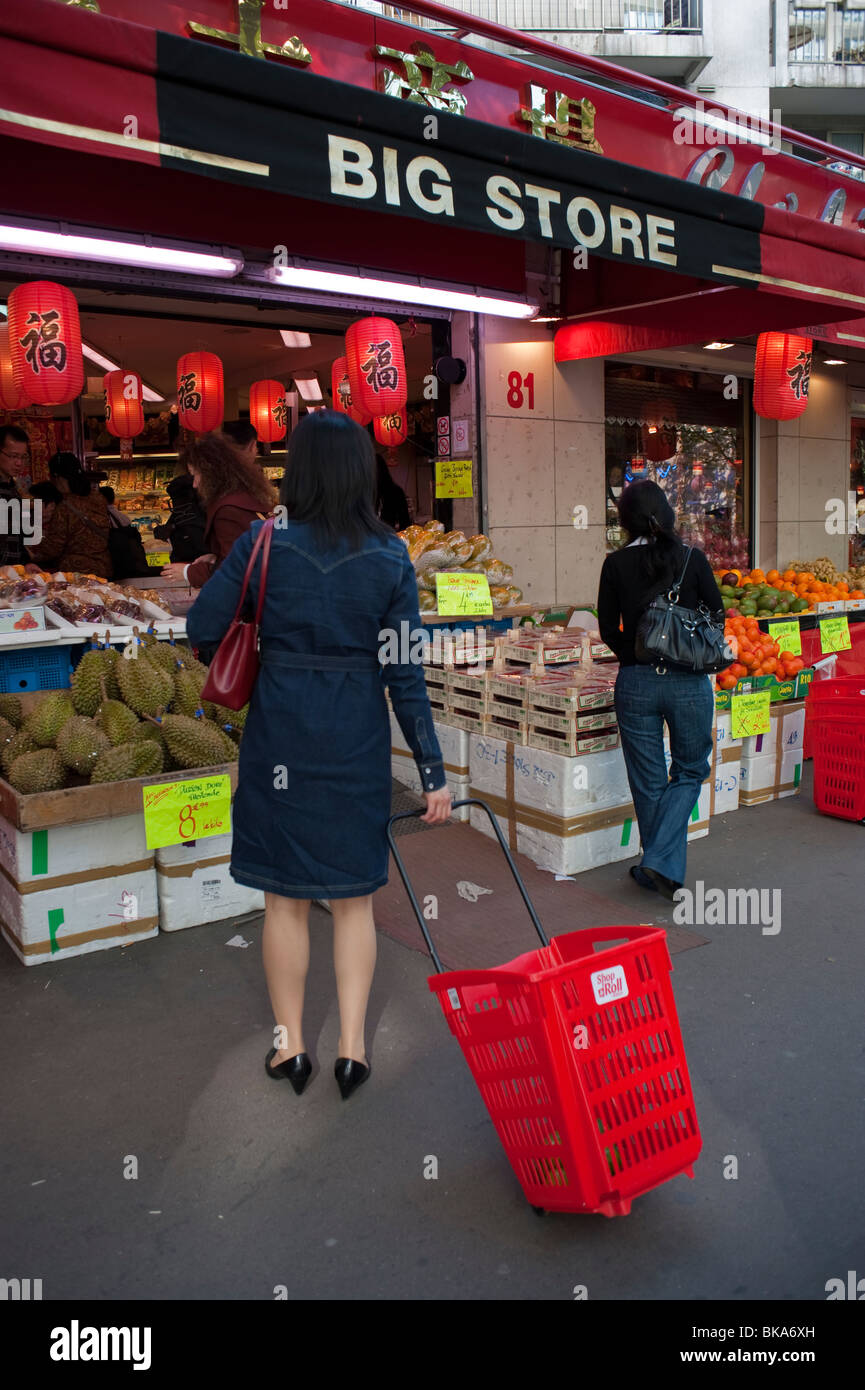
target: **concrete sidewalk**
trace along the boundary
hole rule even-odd
[[[704,1143],[694,1180],[676,1179],[635,1202],[629,1217],[535,1216],[522,1195],[467,1067],[426,984],[431,968],[421,954],[382,936],[367,1031],[374,1076],[349,1103],[341,1102],[332,1073],[338,1029],[332,970],[330,916],[313,907],[306,1042],[318,1066],[303,1097],[267,1080],[262,1067],[273,1029],[260,957],[260,919],[190,929],[129,947],[27,969],[4,946],[0,955],[0,1026],[4,1136],[0,1175],[4,1214],[0,1277],[42,1278],[44,1299],[272,1299],[279,1284],[295,1299],[570,1299],[579,1283],[593,1300],[825,1299],[825,1281],[865,1267],[862,982],[865,964],[862,898],[864,827],[818,816],[811,803],[809,769],[801,796],[714,819],[709,837],[690,846],[688,885],[781,889],[781,928],[695,925],[710,944],[675,955],[673,981]],[[624,863],[555,886],[565,895],[585,888],[661,924],[673,924],[673,908],[634,886]],[[224,944],[238,929],[251,944],[246,950]],[[732,1157],[738,1161],[738,1179],[724,1178]],[[439,1177],[424,1178],[434,1156]]]

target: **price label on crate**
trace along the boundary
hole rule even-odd
[[[154,849],[230,833],[231,787],[228,773],[212,776],[143,787],[143,803],[147,848]]]
[[[148,552],[146,557],[148,566],[153,567],[161,567],[170,563],[170,553],[166,551]]]
[[[735,739],[755,736],[770,732],[770,690],[766,690],[733,696],[731,700],[731,722],[732,726],[731,737]]]
[[[795,655],[801,655],[802,651],[801,640],[801,630],[798,620],[784,620],[782,621],[773,621],[768,624],[769,631],[768,635],[779,644],[779,649]]]
[[[493,608],[487,575],[461,572],[436,573],[437,609],[439,616],[477,616],[492,615]]]
[[[823,655],[852,648],[848,620],[846,615],[839,617],[823,618],[819,621],[821,647]]]

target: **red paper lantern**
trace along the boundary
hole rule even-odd
[[[178,412],[181,426],[197,434],[207,433],[219,428],[223,420],[224,410],[224,387],[222,362],[218,356],[208,351],[198,351],[185,354],[177,361],[177,398]]]
[[[347,413],[356,423],[366,427],[373,417],[355,404],[347,369],[346,358],[343,356],[335,360],[332,366],[332,383],[333,408],[343,413]]]
[[[807,406],[811,371],[813,342],[811,338],[779,332],[761,333],[758,338],[755,366],[754,411],[764,419],[789,420],[801,417]]]
[[[26,407],[29,403],[23,389],[16,384],[14,372],[9,349],[9,332],[7,324],[2,324],[0,328],[0,408],[9,411],[18,411]]]
[[[49,406],[69,403],[81,394],[84,384],[84,372],[78,304],[69,288],[49,281],[34,281],[17,286],[8,296],[9,349],[16,384],[30,403]]]
[[[375,439],[382,445],[389,448],[394,448],[405,442],[407,435],[406,420],[404,411],[374,418],[374,431]]]
[[[249,400],[250,421],[256,430],[259,441],[266,443],[273,443],[281,440],[285,437],[287,429],[287,411],[285,387],[276,380],[266,379],[252,383],[250,389]]]
[[[109,433],[120,440],[131,440],[144,429],[143,393],[142,378],[136,373],[122,369],[117,369],[106,374],[103,380],[105,396],[105,409],[106,427]]]
[[[371,416],[378,417],[401,411],[407,403],[407,379],[403,346],[399,330],[391,319],[371,317],[354,322],[346,332],[346,360],[353,401]]]

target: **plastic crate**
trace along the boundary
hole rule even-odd
[[[836,709],[836,702],[830,700],[825,706],[817,705],[810,724],[810,743],[814,768],[813,802],[819,812],[846,820],[865,821],[865,698],[856,718]],[[841,700],[840,704],[850,704],[851,700]]]
[[[663,929],[622,926],[569,933],[496,969],[446,972],[429,980],[468,1064],[527,1199],[538,1209],[600,1213],[608,1217],[628,1214],[632,1200],[682,1172],[692,1177],[701,1142],[670,978],[672,967]]]
[[[0,651],[0,692],[5,693],[20,693],[69,688],[73,647],[55,645]]]

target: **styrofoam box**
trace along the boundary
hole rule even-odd
[[[639,834],[636,820],[630,808],[623,807],[621,819],[608,827],[566,837],[523,825],[517,819],[517,851],[531,859],[538,867],[562,874],[573,874],[633,857],[640,852]],[[470,810],[470,825],[493,839],[494,833],[487,814],[473,806]],[[496,817],[507,843],[508,839],[508,824],[506,818]]]
[[[719,761],[716,765],[714,783],[714,804],[712,810],[713,815],[727,814],[739,808],[741,776],[742,766],[741,761],[733,761],[726,763]]]
[[[788,787],[790,789],[775,794],[772,800],[799,794],[803,763],[803,751],[801,746],[784,754],[781,760],[780,776],[778,772],[774,751],[768,755],[750,758],[742,761],[741,768],[740,794],[742,801],[749,795],[768,790],[776,784]]]
[[[245,914],[265,910],[265,897],[263,891],[236,884],[230,873],[230,860],[232,835],[207,837],[188,843],[156,850],[156,870],[159,904],[159,926],[164,931],[169,932]]]
[[[769,756],[774,759],[776,746],[778,722],[780,719],[782,727],[782,753],[785,754],[803,748],[805,713],[804,701],[790,703],[779,703],[770,709],[771,727],[768,734],[745,738],[742,742],[742,762]]]
[[[156,872],[152,864],[147,868],[132,868],[109,877],[86,879],[75,884],[20,894],[4,875],[0,875],[0,924],[3,936],[21,961],[28,966],[130,944],[156,936],[158,910]],[[51,949],[52,934],[56,949]]]
[[[397,759],[395,756],[392,760],[392,776],[418,794],[422,791],[421,779],[413,759]],[[454,802],[468,798],[469,794],[469,777],[457,778],[447,775],[446,784]],[[453,819],[460,821],[467,821],[469,817],[469,807],[463,807],[453,811]]]
[[[468,776],[469,766],[469,734],[465,730],[434,720],[433,726],[441,749],[443,762],[451,768],[460,769],[459,773],[447,771],[447,775],[460,779]],[[395,713],[390,713],[392,754],[398,753],[405,756],[414,765],[414,757],[403,736]]]
[[[709,830],[711,795],[710,783],[706,781],[701,788],[699,797],[688,825],[687,840],[691,841],[708,836]]]
[[[621,747],[572,757],[559,753],[517,744],[513,746],[514,760],[514,799],[518,803],[564,819],[629,803],[631,796]],[[469,755],[470,783],[481,795],[485,792],[502,797],[506,795],[506,764],[508,743],[504,740],[479,734],[471,734]]]
[[[733,739],[732,734],[732,715],[730,711],[716,711],[715,717],[716,737],[716,743],[719,755],[725,749],[741,747],[743,741],[741,738]]]
[[[147,848],[143,814],[135,814],[26,832],[21,831],[4,818],[0,816],[0,864],[12,879],[21,884],[81,873],[85,869],[101,869],[114,866],[121,867],[152,856],[152,851]]]

